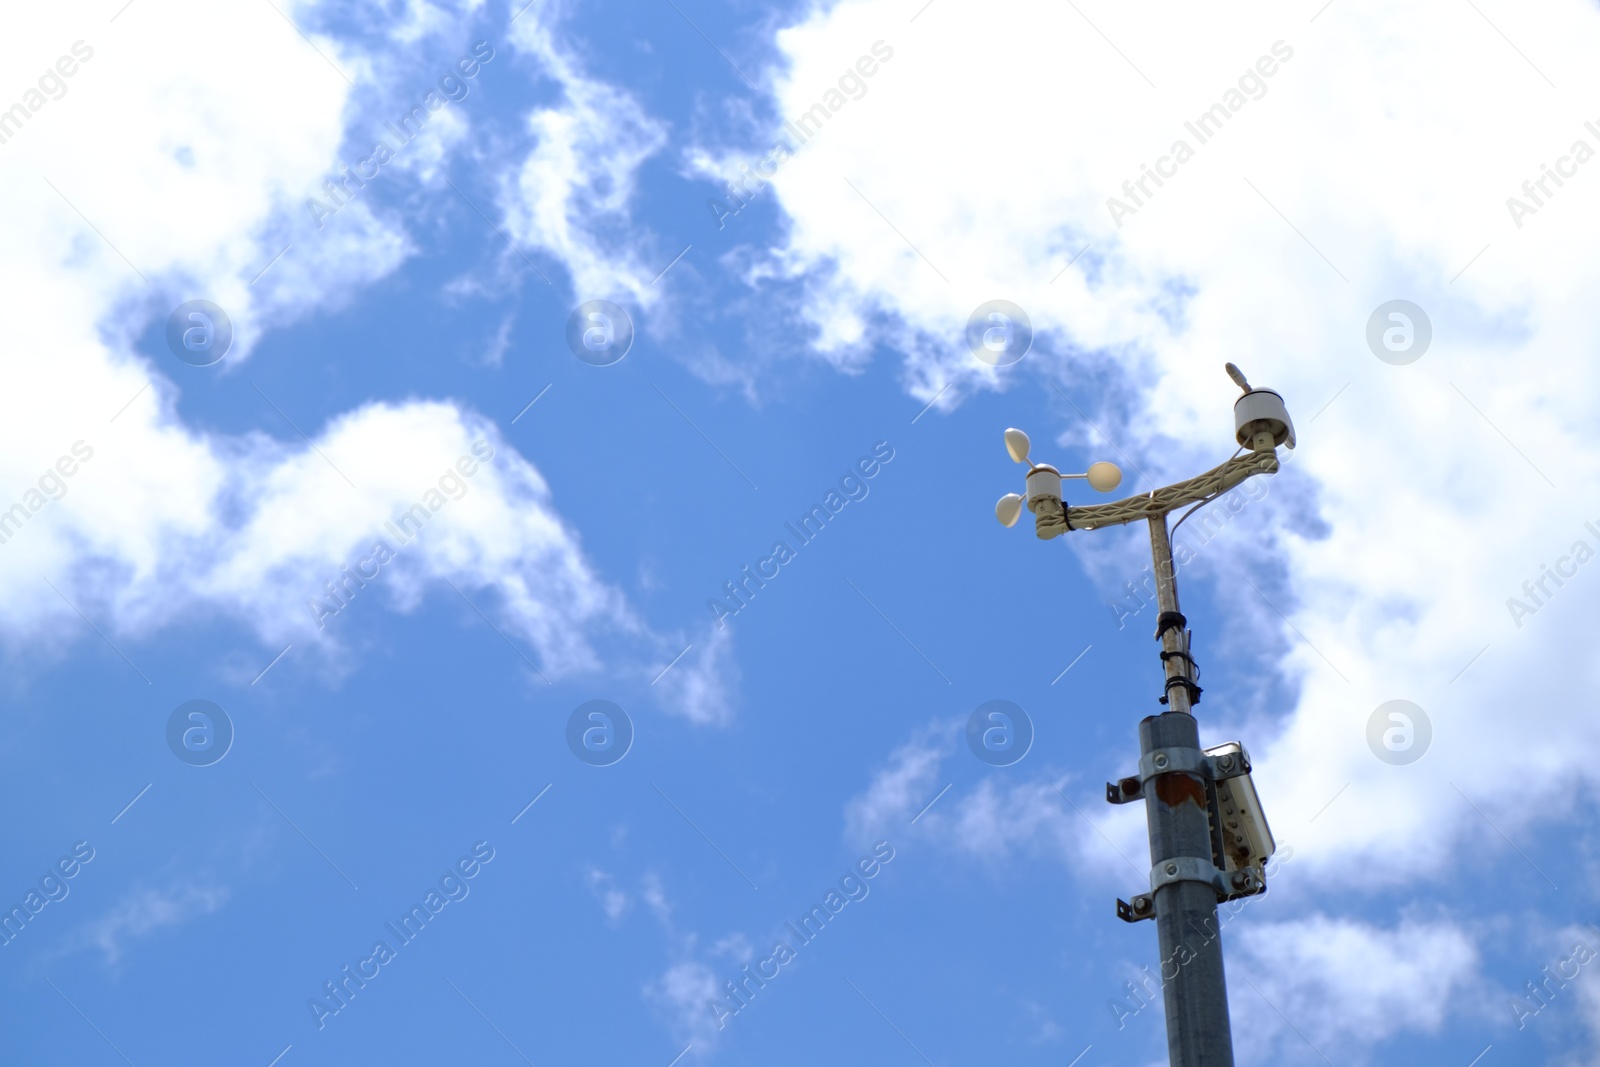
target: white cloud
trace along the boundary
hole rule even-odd
[[[848,802],[845,813],[847,838],[855,843],[879,839],[885,830],[902,826],[935,795],[939,787],[937,777],[940,766],[952,749],[954,727],[950,724],[932,724],[916,732],[915,736],[892,753],[885,767],[877,772],[865,791]]]
[[[694,1045],[694,1058],[704,1058],[717,1049],[721,1028],[709,1004],[722,994],[714,961],[750,958],[749,941],[738,931],[720,937],[703,953],[699,950],[700,937],[692,932],[679,932],[673,918],[674,907],[659,876],[653,872],[646,872],[639,893],[659,925],[670,962],[659,976],[646,983],[641,989],[642,996],[669,1028],[675,1042]]]
[[[694,1044],[699,1057],[714,1048],[718,1039],[718,1029],[710,1005],[720,994],[718,976],[708,964],[695,959],[686,959],[669,966],[660,977],[648,984],[644,991],[645,997],[667,1020],[675,1041]]]
[[[500,196],[509,231],[523,242],[559,257],[566,265],[579,298],[624,297],[641,306],[653,305],[661,292],[649,285],[663,263],[649,267],[639,257],[630,212],[640,166],[666,144],[666,128],[626,91],[585,74],[580,58],[554,35],[552,24],[560,19],[561,5],[555,0],[536,0],[531,10],[511,28],[513,40],[560,84],[562,96],[559,106],[535,109],[527,118],[527,130],[538,142]]]
[[[671,919],[672,915],[672,906],[658,875],[653,872],[647,872],[643,879],[640,894],[665,932],[670,936],[673,930]]]
[[[1017,766],[1000,775],[981,777],[975,785],[956,785],[946,760],[964,758],[958,720],[927,724],[891,753],[862,791],[845,803],[845,840],[856,842],[912,836],[994,867],[1040,859],[1058,863],[1099,885],[1116,885],[1119,892],[1137,892],[1149,868],[1139,864],[1146,851],[1143,815],[1133,807],[1085,810],[1070,800],[1071,781],[1045,768]]]
[[[1480,999],[1477,951],[1469,934],[1451,923],[1404,920],[1392,928],[1318,914],[1305,919],[1231,927],[1233,953],[1228,963],[1235,1038],[1243,1056],[1275,1062],[1323,1062],[1305,1043],[1325,1052],[1351,1044],[1371,1046],[1403,1032],[1438,1033],[1451,1010]]]
[[[617,887],[613,876],[597,869],[591,869],[586,876],[586,881],[591,892],[600,903],[608,925],[616,926],[631,907],[632,902],[627,893]]]
[[[738,668],[732,657],[732,631],[708,626],[702,636],[696,637],[675,665],[671,664],[652,684],[658,687],[675,710],[692,721],[703,724],[721,724],[731,719],[735,711],[731,691],[740,678]]]
[[[1058,1041],[1066,1034],[1065,1029],[1055,1021],[1048,1009],[1034,1001],[1024,999],[1021,1004],[1029,1021],[1036,1029],[1029,1042],[1035,1045]]]
[[[238,9],[182,2],[129,7],[114,23],[87,23],[63,9],[29,9],[29,26],[0,42],[7,69],[43,69],[80,39],[91,49],[66,87],[1,148],[8,164],[0,183],[17,221],[0,253],[0,276],[20,313],[0,324],[3,383],[15,402],[0,432],[0,509],[21,501],[26,524],[0,548],[0,635],[13,646],[55,646],[87,634],[79,608],[120,647],[187,620],[215,616],[242,621],[272,651],[291,641],[332,670],[360,624],[348,616],[380,607],[409,612],[429,593],[459,601],[451,582],[527,649],[547,679],[597,670],[603,662],[643,682],[686,642],[652,632],[589,563],[537,470],[510,449],[479,414],[442,401],[374,402],[309,425],[293,396],[261,394],[273,434],[218,435],[186,426],[178,412],[180,390],[203,387],[204,377],[238,372],[265,331],[337,307],[412,253],[403,220],[387,218],[368,196],[350,201],[319,230],[304,206],[369,140],[394,101],[418,102],[432,85],[408,81],[427,37],[458,33],[448,21],[482,5],[410,5],[394,32],[393,49],[369,56],[315,32],[315,6],[283,7],[311,35],[309,43],[267,5]],[[306,600],[369,551],[384,524],[417,502],[480,439],[498,452],[416,539],[336,616],[319,628]],[[224,363],[202,371],[135,351],[139,339],[180,301],[200,294],[224,306],[234,322],[235,344]],[[438,171],[449,155],[461,151],[476,95],[433,115],[422,137],[375,180],[419,182],[453,198]],[[698,722],[722,721],[729,713],[722,646],[707,642],[708,656],[680,666],[665,703]],[[579,102],[541,114],[583,145],[600,135],[606,88],[585,80]],[[61,486],[38,480],[81,440],[80,460],[59,501],[36,506]],[[582,208],[610,212],[627,196],[622,189]],[[250,39],[251,49],[216,49],[215,40]],[[510,49],[491,73],[512,78]],[[536,27],[542,12],[528,11],[517,28]],[[458,603],[465,622],[477,625],[476,611]],[[575,270],[593,269],[582,248]]]
[[[139,888],[128,892],[104,915],[82,926],[68,941],[67,952],[82,949],[99,949],[106,967],[114,967],[120,963],[131,942],[167,927],[172,927],[219,910],[229,897],[229,891],[222,886],[177,882],[163,889]]]
[[[468,17],[484,8],[486,0],[459,0],[452,4],[436,4],[423,0],[404,0],[405,19],[396,18],[389,34],[392,39],[400,43],[411,44],[429,35],[443,35],[453,31]]]
[[[401,610],[413,609],[426,591],[453,580],[469,596],[492,589],[509,612],[509,625],[532,643],[548,676],[595,668],[599,660],[585,636],[590,627],[637,632],[639,627],[619,595],[599,582],[583,559],[575,535],[552,513],[547,486],[532,467],[502,445],[468,478],[455,468],[462,457],[475,464],[474,442],[498,442],[492,426],[442,403],[415,402],[401,407],[373,404],[342,417],[326,428],[315,451],[259,441],[219,444],[237,453],[228,457],[173,441],[174,461],[192,468],[193,477],[175,481],[171,467],[141,470],[138,453],[103,447],[80,470],[75,489],[59,505],[54,538],[26,527],[9,545],[17,564],[57,572],[77,561],[82,569],[59,583],[64,594],[92,616],[109,610],[119,633],[149,632],[198,611],[218,611],[241,618],[269,645],[291,640],[332,653],[345,649],[356,615],[380,599]],[[395,535],[409,509],[418,504],[439,508],[409,543]],[[72,608],[45,600],[38,609],[57,619],[69,618]],[[381,568],[371,547],[380,540],[395,552]],[[100,581],[95,565],[122,574],[115,587]],[[332,615],[310,607],[311,598],[340,609]],[[348,599],[343,607],[327,593],[330,583]]]

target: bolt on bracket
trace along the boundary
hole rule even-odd
[[[1131,902],[1117,898],[1117,917],[1126,922],[1131,923],[1155,917],[1153,894],[1146,893],[1135,896]]]

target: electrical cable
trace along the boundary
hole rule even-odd
[[[1182,515],[1169,532],[1169,537],[1175,536],[1177,530],[1187,518],[1206,505],[1221,497],[1227,490],[1219,490],[1195,504]],[[1245,449],[1242,445],[1225,463],[1237,458]]]

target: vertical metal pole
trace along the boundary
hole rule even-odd
[[[1171,1067],[1232,1067],[1234,1061],[1215,890],[1196,881],[1175,881],[1161,887],[1154,896]],[[1194,857],[1213,863],[1212,842],[1205,780],[1194,775],[1174,772],[1157,776],[1144,791],[1152,867],[1177,857]],[[1169,711],[1143,719],[1139,727],[1142,754],[1169,747],[1199,747],[1188,685],[1174,684],[1166,689]],[[1179,612],[1166,515],[1149,518],[1159,613]],[[1166,678],[1192,679],[1191,665],[1185,656],[1169,654],[1187,651],[1183,626],[1168,626],[1160,633]]]

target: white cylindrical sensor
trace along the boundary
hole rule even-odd
[[[1276,391],[1265,389],[1254,389],[1239,398],[1235,404],[1236,440],[1241,446],[1256,448],[1256,434],[1267,433],[1271,435],[1272,446],[1285,445],[1292,449],[1296,444],[1292,423],[1282,398]]]
[[[1030,469],[1026,480],[1027,504],[1030,510],[1037,515],[1043,508],[1053,515],[1059,512],[1061,503],[1061,474],[1054,468],[1047,465],[1041,465]]]

